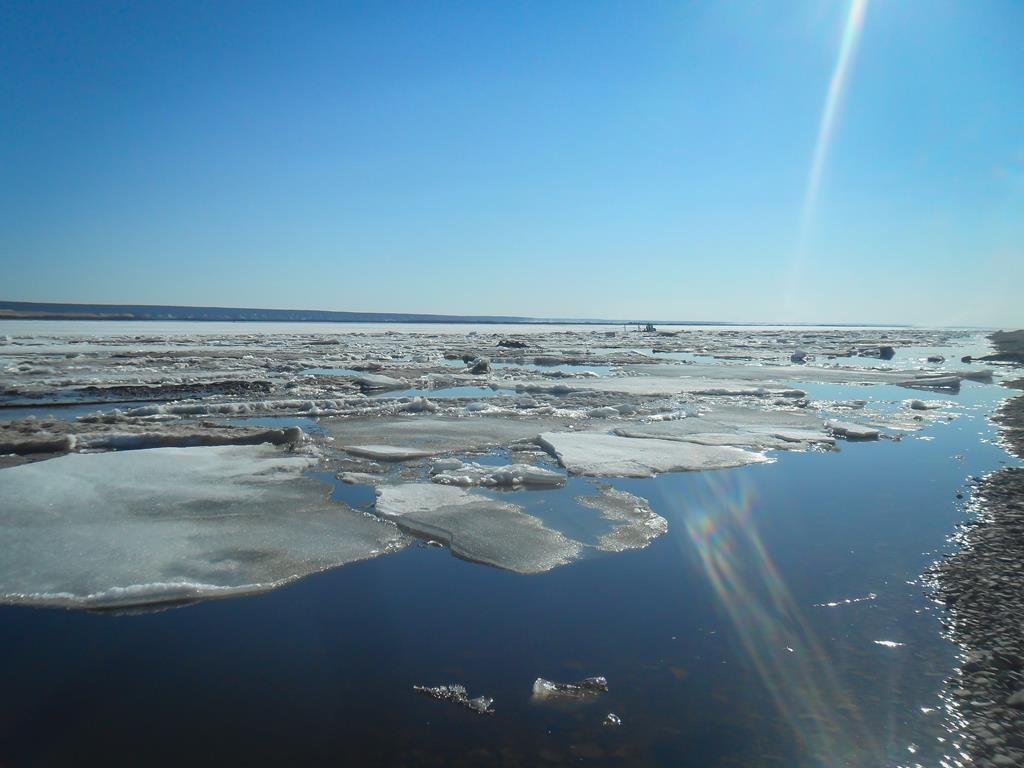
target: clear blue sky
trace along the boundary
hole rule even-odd
[[[1024,325],[1024,3],[1013,0],[874,0],[868,4],[846,76],[814,201],[805,203],[816,142],[851,5],[847,2],[574,2],[523,3],[5,2],[0,8],[0,298],[414,312],[783,321],[897,321],[950,324]]]

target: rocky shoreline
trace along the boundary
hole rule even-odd
[[[964,724],[964,740],[959,751],[976,766],[1024,766],[1024,572],[1024,468],[1007,467],[977,481],[972,498],[978,518],[962,535],[962,548],[932,569],[938,594],[949,610],[949,626],[953,637],[966,653],[960,672],[948,680],[949,706],[954,719]],[[1024,457],[1024,393],[1005,402],[993,417],[1012,453]],[[997,359],[1019,362],[1023,332],[993,334],[992,339],[997,349]],[[1008,387],[1024,390],[1024,379],[1005,383]]]

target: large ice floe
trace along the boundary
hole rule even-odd
[[[315,457],[288,454],[266,445],[251,447],[162,448],[112,453],[80,454],[0,470],[0,525],[3,531],[4,555],[0,562],[0,601],[45,605],[100,608],[181,601],[266,590],[310,573],[400,549],[408,540],[398,530],[328,499],[329,487],[303,473],[316,463]]]
[[[938,425],[956,416],[964,388],[1002,373],[986,361],[987,341],[972,332],[922,329],[682,328],[647,334],[615,327],[569,326],[461,329],[441,325],[427,332],[406,332],[401,326],[345,332],[237,327],[232,331],[165,333],[111,324],[109,332],[7,330],[0,323],[0,527],[0,602],[103,608],[178,602],[268,589],[317,571],[392,551],[416,538],[442,543],[461,558],[521,573],[539,573],[598,553],[643,548],[665,533],[670,523],[648,501],[616,486],[616,478],[647,478],[667,472],[717,471],[784,460],[788,451],[853,449],[848,441],[871,441]],[[345,490],[364,500],[358,511],[329,499],[330,487],[309,475],[315,471],[362,488]]]
[[[730,446],[713,446],[652,438],[635,438],[596,433],[548,432],[539,436],[539,444],[547,450],[568,470],[579,475],[610,477],[650,477],[663,472],[719,469],[769,461],[765,455]]]

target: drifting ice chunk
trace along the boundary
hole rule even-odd
[[[535,701],[545,701],[553,699],[577,699],[592,698],[608,691],[608,684],[605,677],[589,677],[574,683],[557,683],[538,677],[534,683],[532,696]]]
[[[836,421],[828,421],[825,426],[834,434],[841,436],[849,440],[877,440],[881,434],[879,430],[874,428],[852,423]]]
[[[580,496],[575,499],[582,505],[598,510],[604,518],[619,523],[612,531],[602,536],[598,544],[599,549],[612,552],[644,548],[654,539],[668,532],[668,521],[654,512],[645,499],[609,486],[603,486],[597,496]]]
[[[484,696],[469,698],[465,687],[459,684],[452,684],[432,687],[422,686],[413,686],[413,690],[420,694],[443,701],[457,704],[480,714],[493,714],[493,698]]]
[[[471,463],[464,463],[456,460],[454,468],[448,461],[436,463],[431,480],[442,485],[500,487],[505,488],[557,488],[565,484],[566,478],[563,474],[535,466],[523,464],[514,464],[496,467]],[[445,468],[438,471],[438,464]]]
[[[426,412],[433,413],[439,411],[439,406],[425,397],[417,396],[412,399],[409,403],[401,407],[402,411],[410,413],[422,413]]]
[[[337,478],[346,484],[351,485],[375,485],[382,480],[381,476],[367,473],[349,471],[337,473]]]
[[[914,410],[919,410],[923,411],[928,410],[940,409],[951,404],[945,401],[923,401],[918,399],[904,400],[904,406]]]
[[[363,390],[381,390],[404,389],[409,385],[407,381],[380,374],[363,374],[353,379]]]
[[[362,445],[360,446],[344,446],[343,450],[352,455],[367,458],[388,461],[406,461],[429,457],[434,452],[411,448],[387,445]]]
[[[401,548],[409,541],[395,529],[328,499],[328,486],[303,474],[317,462],[314,458],[289,454],[266,445],[248,446],[146,449],[119,453],[77,454],[0,470],[0,534],[6,552],[0,562],[0,598],[1,602],[74,607],[109,607],[181,601],[266,590],[308,574]]]
[[[579,556],[582,546],[559,532],[548,528],[538,519],[524,512],[518,505],[457,487],[424,483],[408,483],[379,488],[376,509],[381,516],[394,522],[402,529],[421,538],[441,541],[447,544],[453,554],[462,558],[521,573],[539,573],[570,562]]]
[[[961,383],[961,377],[955,375],[953,376],[944,376],[920,377],[900,382],[899,385],[910,388],[927,389],[947,389],[955,392],[959,391]]]
[[[710,446],[659,439],[641,439],[594,433],[546,432],[538,438],[539,445],[556,457],[560,464],[573,473],[592,476],[647,477],[663,472],[726,468],[770,461],[765,456],[738,448]]]

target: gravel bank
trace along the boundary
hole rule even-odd
[[[966,724],[963,750],[977,766],[1024,766],[1024,468],[1004,468],[977,482],[973,497],[979,519],[964,532],[962,549],[933,568],[938,595],[949,608],[951,634],[966,652],[960,673],[947,681],[951,702]],[[1014,455],[1024,456],[1024,394],[1007,401],[994,416]],[[1021,333],[993,335],[998,354],[1010,356],[1020,351],[1000,342],[1006,339],[1015,347]],[[1024,390],[1024,379],[1006,385]]]

